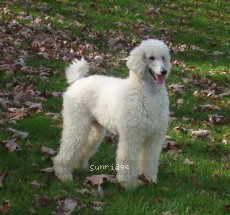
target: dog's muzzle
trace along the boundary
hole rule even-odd
[[[165,79],[165,75],[167,74],[167,70],[164,68],[159,72],[162,74],[157,74],[150,68],[148,69],[152,77],[155,82],[155,83],[160,85],[164,83]]]

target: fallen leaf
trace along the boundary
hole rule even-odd
[[[184,122],[186,122],[190,120],[190,118],[183,116],[181,120]]]
[[[168,139],[167,138],[162,146],[163,149],[175,149],[176,144],[177,146],[176,142]]]
[[[99,201],[98,201],[94,201],[92,202],[93,206],[97,207],[101,207],[105,205],[107,203]]]
[[[211,54],[215,56],[217,56],[224,54],[222,53],[224,52],[215,51]]]
[[[90,177],[87,177],[84,183],[86,184],[99,185],[103,184],[105,180],[106,181],[109,181],[114,182],[115,180],[115,176],[113,175],[102,174],[100,175],[94,175]]]
[[[40,207],[44,207],[51,204],[52,202],[53,201],[46,196],[47,195],[42,196],[36,195],[34,197],[35,204]]]
[[[91,195],[91,192],[86,188],[82,188],[84,189],[80,190],[80,192],[82,195],[86,195],[87,196]]]
[[[49,167],[47,168],[41,169],[38,171],[49,173],[54,172],[54,171],[53,167]]]
[[[16,141],[16,139],[10,139],[12,140],[8,140],[2,141],[2,142],[7,149],[11,152],[17,151],[21,149],[20,148]]]
[[[162,204],[163,202],[160,198],[156,197],[158,198],[155,198],[155,202],[158,204]]]
[[[167,137],[168,139],[166,139],[162,147],[164,150],[173,150],[181,152],[182,148],[188,145],[189,144],[177,144],[176,142],[169,139],[170,137]]]
[[[213,140],[211,136],[210,135],[210,131],[201,129],[194,131],[191,132],[191,135],[193,138],[207,140],[207,141],[211,141]]]
[[[101,207],[93,207],[94,210],[99,211],[103,211],[103,208]]]
[[[9,200],[5,200],[5,202],[4,200],[0,206],[0,212],[2,212],[4,214],[9,213],[11,209],[12,206],[10,201]]]
[[[143,173],[140,175],[138,175],[138,183],[141,187],[142,186],[150,183],[149,182],[148,180]]]
[[[70,198],[60,201],[58,201],[58,204],[57,211],[52,214],[59,215],[71,215],[71,213],[77,210],[78,211],[79,211],[85,207],[86,207],[86,205],[78,199],[76,198]]]
[[[186,160],[182,163],[186,165],[190,165],[194,164],[194,162],[188,159],[184,159]]]
[[[198,107],[202,109],[203,110],[220,110],[220,107],[216,105],[206,104],[204,105],[199,105]]]
[[[29,101],[22,103],[31,110],[37,110],[42,111],[42,104],[41,103],[37,103]]]
[[[9,127],[8,129],[7,127],[7,131],[9,131],[13,133],[14,135],[14,137],[18,137],[22,139],[24,139],[28,137],[29,133],[27,132],[22,132],[15,129]]]
[[[31,182],[28,182],[28,184],[30,184],[34,186],[40,188],[38,187],[44,186],[46,185],[39,183],[35,180]]]
[[[20,108],[8,108],[8,110],[10,113],[11,120],[17,120],[23,117],[28,115],[28,112],[26,108],[22,107]]]
[[[193,92],[193,96],[197,98],[198,96],[199,98],[200,94],[197,90]]]
[[[184,99],[178,99],[176,103],[177,103],[178,106],[182,106],[180,105],[184,104]]]
[[[186,133],[188,130],[184,127],[180,125],[175,127],[174,126],[173,131],[181,132],[182,133]]]
[[[61,98],[62,96],[62,92],[52,92],[51,95],[55,98]]]
[[[230,135],[228,134],[224,134],[223,136],[223,140],[222,141],[225,145],[229,144],[230,140],[229,137]]]
[[[0,105],[5,109],[6,109],[12,105],[12,102],[7,99],[3,98],[0,98]]]
[[[175,161],[178,157],[179,158],[180,155],[178,150],[168,150],[167,153],[168,156],[169,154],[169,157],[173,158]]]
[[[183,88],[183,85],[177,84],[173,84],[168,86],[170,87],[168,88],[173,89],[173,92],[176,92],[182,95],[183,96],[185,96],[185,92]]]
[[[64,199],[63,205],[64,211],[67,212],[71,213],[72,212],[75,210],[78,204],[77,200],[74,198],[69,198],[65,200]]]
[[[61,115],[57,113],[53,113],[49,112],[45,114],[46,116],[55,120],[62,118],[61,117]]]
[[[222,116],[223,115],[213,114],[215,115],[211,115],[207,116],[209,117],[209,122],[213,124],[229,124],[230,122],[230,118]]]
[[[45,153],[51,156],[53,156],[57,154],[58,152],[57,151],[47,147],[43,146],[42,145],[41,152],[44,153]]]
[[[200,190],[196,191],[196,194],[200,196],[204,196],[206,193],[206,191],[204,190]]]

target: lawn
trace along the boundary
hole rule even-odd
[[[230,66],[229,36],[230,28],[229,2],[223,0],[211,1],[191,0],[131,1],[113,0],[89,1],[68,0],[24,1],[18,0],[12,1],[2,0],[0,8],[0,125],[0,213],[17,214],[88,214],[107,214],[190,215],[217,215],[228,214],[230,210],[230,164],[229,130],[230,120],[229,102]],[[114,170],[79,170],[74,173],[75,181],[60,183],[48,167],[52,167],[52,158],[58,150],[62,124],[61,114],[62,104],[61,94],[67,87],[64,72],[65,68],[72,59],[84,56],[91,65],[90,74],[102,74],[125,78],[129,73],[125,65],[125,59],[132,48],[146,38],[157,38],[165,41],[171,49],[173,68],[172,72],[166,83],[169,92],[171,116],[167,139],[162,153],[157,184],[145,184],[133,190],[125,190],[115,183],[107,181],[100,186],[84,183],[87,177],[100,174],[115,175]],[[90,161],[91,165],[109,164],[114,165],[116,156],[117,138],[109,134]],[[201,135],[200,129],[205,130]]]

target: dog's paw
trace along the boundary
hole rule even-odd
[[[130,189],[135,188],[138,186],[138,181],[136,180],[130,180],[122,179],[117,177],[117,183],[126,189]]]
[[[57,173],[54,174],[58,177],[59,180],[63,182],[66,181],[73,180],[73,178],[72,174],[68,174],[62,173],[63,174]]]
[[[157,181],[157,175],[147,175],[146,178],[150,183],[155,183],[156,185]]]

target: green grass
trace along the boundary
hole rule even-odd
[[[91,44],[97,49],[95,55],[104,53],[109,55],[110,61],[119,63],[117,70],[109,66],[105,74],[120,77],[125,77],[129,74],[123,58],[133,46],[148,36],[162,39],[176,47],[184,44],[188,47],[184,52],[172,52],[172,62],[185,63],[184,67],[180,65],[174,65],[171,75],[167,81],[167,85],[176,84],[183,84],[186,95],[182,96],[169,89],[171,108],[175,115],[176,119],[170,123],[168,134],[178,144],[184,146],[177,160],[171,157],[164,150],[161,156],[163,166],[159,173],[157,185],[150,185],[127,191],[112,183],[106,183],[103,187],[105,205],[102,212],[94,210],[91,202],[98,199],[94,196],[84,196],[78,192],[84,187],[85,178],[93,174],[115,174],[112,170],[103,170],[92,172],[85,170],[81,170],[74,173],[77,179],[72,182],[61,183],[55,177],[53,173],[42,173],[40,169],[52,166],[52,161],[41,152],[41,147],[45,146],[57,150],[60,142],[62,121],[48,118],[45,113],[50,112],[61,113],[62,107],[62,99],[52,97],[51,92],[63,92],[67,86],[64,73],[67,62],[53,57],[47,59],[40,54],[38,49],[32,47],[33,36],[28,39],[21,37],[17,29],[1,35],[5,48],[12,46],[14,39],[21,38],[21,44],[17,51],[24,50],[29,52],[29,56],[26,60],[26,65],[38,69],[41,65],[50,68],[51,72],[45,79],[37,74],[22,74],[18,68],[13,75],[6,69],[0,73],[1,98],[7,97],[7,92],[12,92],[18,84],[25,88],[33,83],[34,89],[38,90],[45,99],[42,103],[43,111],[39,113],[32,112],[27,116],[15,122],[10,121],[9,111],[0,106],[0,120],[7,120],[0,128],[0,141],[11,139],[13,135],[5,129],[12,127],[18,130],[29,132],[29,137],[23,140],[17,139],[21,150],[11,153],[4,147],[0,145],[0,171],[7,171],[7,176],[0,187],[0,208],[3,201],[9,200],[12,204],[9,214],[29,214],[33,210],[40,214],[49,214],[57,209],[57,201],[72,197],[76,197],[82,200],[87,206],[78,213],[83,214],[133,214],[140,215],[160,214],[167,211],[182,215],[189,214],[220,215],[229,213],[225,208],[229,200],[230,185],[229,168],[229,160],[230,146],[222,142],[224,136],[230,133],[229,124],[217,125],[205,125],[210,114],[219,114],[226,117],[230,115],[228,107],[230,98],[226,96],[214,99],[206,96],[193,97],[193,92],[207,89],[202,84],[207,78],[219,87],[215,90],[216,95],[222,93],[229,87],[229,23],[230,17],[228,11],[229,5],[228,1],[170,1],[166,0],[158,1],[124,1],[120,0],[102,1],[51,0],[41,1],[30,0],[25,3],[16,0],[12,3],[3,0],[2,12],[4,7],[8,8],[10,12],[4,12],[0,24],[6,28],[12,19],[17,20],[22,28],[27,27],[37,34],[46,34],[48,38],[56,35],[56,39],[62,41],[60,32],[67,34],[66,42],[57,50],[53,47],[45,47],[47,51],[54,51],[64,54],[62,47],[79,51],[79,44]],[[90,159],[90,164],[115,164],[116,146],[105,140],[101,145],[99,151]],[[191,138],[190,131],[200,129],[209,129],[215,142],[211,142]],[[36,205],[34,195],[45,195],[52,199],[52,203],[44,207]],[[4,54],[0,55],[0,61],[9,64],[20,57],[20,53],[16,52],[10,56]],[[203,104],[219,105],[220,110],[201,111],[194,108]],[[110,38],[115,39],[121,38],[122,46],[112,49],[107,45]],[[188,129],[188,133],[178,133],[172,129],[180,124]],[[41,25],[33,25],[27,15],[42,19]],[[197,83],[183,83],[183,78],[193,78],[198,76]],[[38,188],[30,184],[34,179],[44,185]],[[194,161],[193,165],[183,165],[185,158]],[[176,105],[177,101],[183,97],[184,102],[181,106]],[[193,45],[205,51],[192,50]],[[15,107],[20,107],[21,103],[14,102]],[[188,117],[189,121],[182,121],[183,117]],[[215,54],[218,50],[222,54]],[[89,57],[90,51],[85,57]]]

